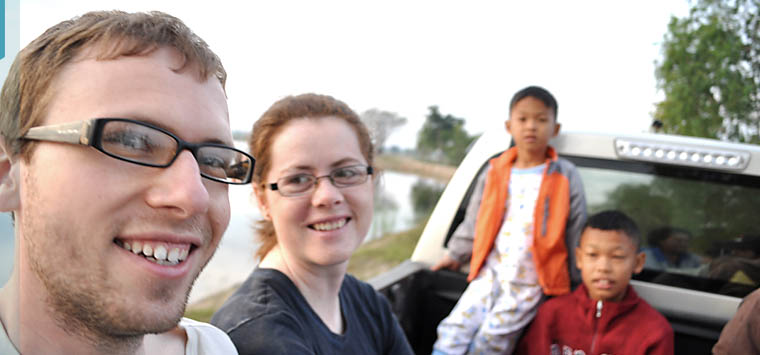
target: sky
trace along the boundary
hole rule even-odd
[[[559,119],[563,130],[619,132],[640,132],[648,129],[656,103],[664,97],[656,88],[655,61],[661,59],[661,44],[671,17],[688,15],[688,0],[636,1],[374,1],[283,1],[67,0],[20,0],[20,44],[22,48],[49,27],[61,21],[91,10],[164,11],[180,18],[219,55],[228,73],[227,90],[232,130],[249,130],[255,120],[275,101],[286,96],[309,92],[328,94],[345,102],[359,113],[372,108],[395,112],[409,121],[390,136],[387,146],[413,147],[430,105],[437,105],[442,113],[466,119],[465,129],[472,135],[503,127],[512,94],[527,85],[540,85],[550,90],[559,101]]]

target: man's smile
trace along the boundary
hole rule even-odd
[[[178,244],[153,241],[144,241],[115,239],[114,242],[121,247],[143,257],[147,260],[160,265],[169,266],[174,266],[187,259],[190,252],[196,248],[193,244]]]

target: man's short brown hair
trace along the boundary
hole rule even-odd
[[[211,51],[206,43],[177,18],[161,12],[131,13],[120,11],[96,11],[62,22],[50,28],[19,52],[11,67],[0,94],[0,133],[10,154],[28,157],[29,142],[22,138],[30,128],[40,124],[47,112],[48,105],[54,93],[51,89],[53,82],[64,66],[86,50],[94,49],[92,54],[96,60],[109,60],[124,56],[145,55],[161,47],[175,48],[185,59],[180,70],[192,65],[200,81],[215,75],[224,89],[226,73],[218,56]]]

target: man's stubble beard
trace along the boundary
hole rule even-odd
[[[184,312],[192,285],[210,259],[205,260],[201,268],[193,271],[192,280],[184,290],[179,291],[169,284],[153,283],[144,286],[136,285],[132,287],[142,287],[145,300],[164,305],[156,315],[148,310],[130,309],[128,305],[139,305],[145,302],[130,302],[118,289],[114,277],[118,277],[119,270],[111,270],[112,274],[102,268],[96,255],[90,255],[65,242],[77,240],[75,236],[82,233],[69,221],[58,221],[60,225],[46,222],[55,220],[35,211],[31,204],[27,204],[21,226],[26,247],[25,256],[31,269],[45,289],[44,299],[49,313],[60,328],[72,335],[86,339],[99,349],[109,352],[129,344],[139,345],[144,334],[167,332],[176,327]],[[118,225],[107,231],[102,231],[104,235],[117,235]],[[180,303],[173,296],[178,292],[185,292]],[[208,240],[211,232],[206,228]],[[93,261],[89,268],[87,260]]]
[[[92,267],[87,267],[87,260],[94,258],[72,248],[60,247],[49,255],[40,252],[41,247],[26,237],[28,247],[27,256],[30,267],[44,287],[46,292],[45,299],[48,309],[60,328],[73,335],[78,335],[99,342],[109,338],[126,340],[152,333],[163,333],[175,327],[184,313],[190,290],[200,271],[195,271],[190,284],[183,290],[178,290],[171,285],[156,282],[145,285],[136,285],[132,287],[141,287],[146,301],[163,305],[159,313],[138,309],[143,302],[127,299],[128,295],[121,294],[113,278],[118,276],[118,269],[109,277],[108,271],[99,267],[103,264],[93,263]],[[174,296],[179,292],[183,292],[184,296],[179,303]],[[46,233],[36,235],[51,239],[56,237]],[[78,265],[71,265],[72,261]]]

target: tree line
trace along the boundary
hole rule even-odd
[[[696,0],[692,5],[688,15],[682,18],[672,17],[662,42],[662,58],[655,63],[655,73],[658,89],[664,92],[664,100],[657,103],[653,119],[664,133],[668,133],[756,144],[760,143],[760,0]],[[466,153],[466,149],[476,137],[468,133],[464,128],[465,119],[440,112],[438,106],[430,106],[424,125],[417,135],[417,153],[421,158],[436,162],[455,165],[460,162]],[[391,131],[406,123],[406,119],[389,112],[373,110],[361,116],[371,123],[370,127],[380,128],[376,145],[381,147]]]
[[[760,144],[760,0],[696,0],[692,5],[688,15],[682,18],[672,17],[662,42],[662,58],[655,62],[655,74],[658,89],[663,91],[665,99],[657,103],[653,118],[663,132],[676,134]],[[469,134],[464,127],[465,119],[442,113],[437,105],[429,106],[424,125],[417,134],[416,156],[421,159],[443,164],[458,165],[477,136]],[[397,129],[407,123],[407,119],[393,112],[373,108],[359,115],[369,129],[375,146],[381,153],[389,136]],[[236,132],[235,139],[247,139],[247,132]]]
[[[423,126],[418,133],[415,154],[418,158],[433,162],[451,165],[458,165],[463,159],[469,145],[474,141],[477,136],[469,134],[464,127],[465,119],[456,117],[450,114],[442,114],[436,105],[430,107]],[[374,145],[381,153],[387,139],[393,131],[406,123],[407,119],[399,116],[395,113],[371,108],[360,115],[361,119],[369,129]]]

